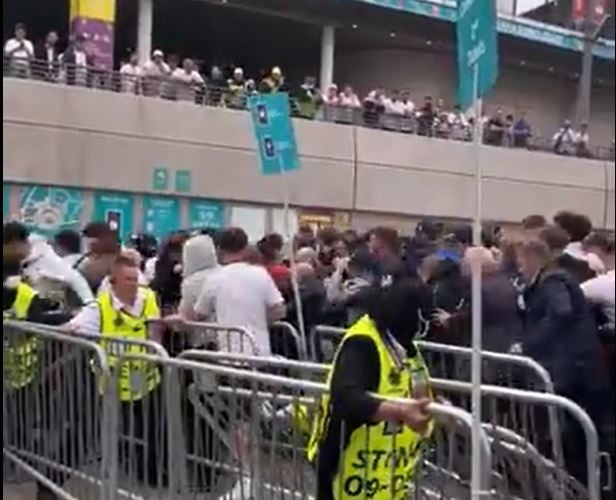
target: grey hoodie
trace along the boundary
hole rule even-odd
[[[183,278],[181,290],[182,295],[178,313],[188,319],[192,319],[194,315],[194,307],[205,282],[219,267],[217,258],[216,249],[212,239],[206,235],[199,235],[188,240],[184,246],[183,251]]]

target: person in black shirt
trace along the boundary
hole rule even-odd
[[[486,144],[496,146],[502,146],[504,141],[506,126],[505,121],[503,117],[503,111],[501,108],[497,108],[496,112],[489,120],[487,124],[486,135]]]

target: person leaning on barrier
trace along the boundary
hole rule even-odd
[[[412,341],[419,322],[419,313],[409,314],[410,310],[418,311],[420,303],[416,284],[407,278],[399,278],[386,288],[373,288],[373,296],[369,302],[368,313],[348,330],[337,352],[329,378],[330,394],[321,399],[308,447],[308,458],[316,466],[319,486],[318,500],[345,500],[353,498],[371,498],[375,500],[398,500],[408,498],[421,452],[421,445],[431,426],[429,375],[425,363]],[[397,398],[385,402],[382,398]]]
[[[141,360],[121,361],[119,352],[137,355],[146,354],[146,350],[133,342],[152,340],[149,322],[157,321],[161,316],[155,293],[151,289],[139,286],[139,269],[134,260],[121,254],[116,259],[112,266],[110,277],[110,289],[99,294],[95,303],[86,307],[68,323],[67,328],[76,334],[82,334],[101,337],[101,346],[107,351],[109,364],[112,371],[120,369],[117,378],[117,396],[121,403],[120,407],[121,425],[124,433],[129,433],[134,439],[146,441],[147,457],[142,447],[122,454],[121,460],[126,460],[126,453],[137,453],[137,479],[153,486],[160,483],[159,467],[165,450],[160,441],[161,409],[161,375],[159,369],[153,364]]]

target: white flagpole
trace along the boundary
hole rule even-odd
[[[481,393],[482,371],[481,353],[482,345],[482,271],[480,263],[475,262],[472,267],[472,407],[472,469],[471,494],[472,500],[480,500],[484,492],[485,485],[483,480],[484,474],[483,468],[491,464],[482,464],[482,441],[481,437],[482,423]],[[483,180],[483,176],[481,160],[481,148],[483,131],[482,120],[482,101],[479,97],[479,64],[475,64],[473,79],[473,96],[475,121],[474,126],[474,152],[476,165],[475,180],[475,207],[473,231],[473,244],[478,247],[482,245]]]
[[[284,237],[288,247],[288,255],[290,263],[291,283],[294,299],[296,306],[297,322],[301,339],[303,352],[307,353],[307,343],[300,290],[297,275],[297,271],[295,261],[295,256],[293,236],[291,233],[290,212],[290,185],[288,177],[289,174],[285,172],[283,164],[282,154],[280,157],[280,174],[283,184],[283,215],[284,219],[283,223]]]

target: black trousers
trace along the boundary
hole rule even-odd
[[[130,481],[154,487],[164,487],[168,482],[167,472],[168,468],[168,439],[166,413],[162,388],[159,387],[139,401],[125,402],[120,403],[120,436],[119,461],[124,473],[128,475]]]

